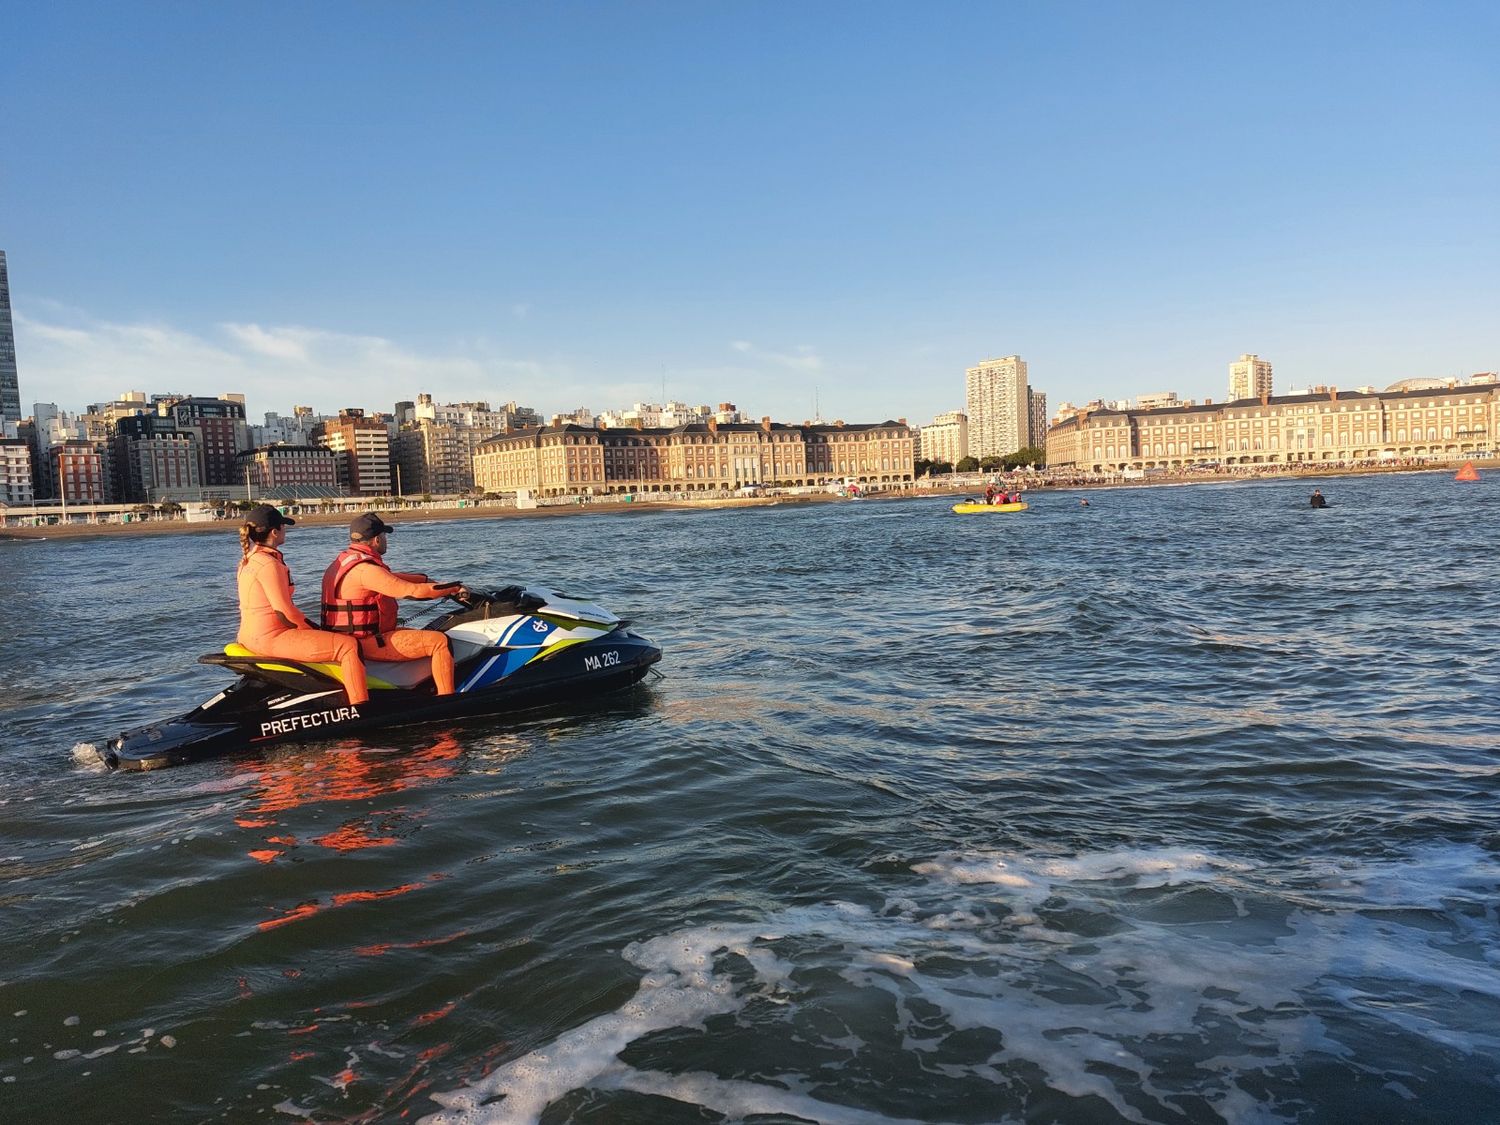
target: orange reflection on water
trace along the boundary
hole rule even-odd
[[[376,901],[408,893],[421,888],[427,883],[408,883],[397,887],[379,891],[356,891],[339,893],[333,896],[332,903],[334,907],[344,906],[350,903]]]
[[[290,758],[235,763],[235,771],[255,776],[256,805],[235,818],[236,826],[250,830],[277,827],[277,814],[327,802],[363,801],[446,779],[455,773],[464,748],[450,732],[439,732],[429,745],[402,754],[376,753],[361,749],[314,749]],[[340,853],[397,844],[399,837],[372,830],[369,824],[370,814],[350,820],[335,830],[312,839],[314,844]],[[264,837],[274,848],[259,847],[246,853],[257,862],[269,863],[298,844],[296,836],[284,833]],[[389,810],[383,816],[399,816],[399,810]]]
[[[320,906],[315,903],[305,903],[293,908],[281,917],[258,923],[258,929],[266,931],[312,915],[320,911]]]
[[[374,837],[370,835],[356,822],[349,822],[332,832],[318,837],[314,837],[311,842],[322,847],[341,852],[345,852],[392,845],[398,842],[398,838],[393,836]]]
[[[419,1015],[412,1022],[415,1027],[425,1026],[444,1018],[457,1008],[458,1001],[451,1001],[439,1008]]]
[[[468,930],[461,930],[452,934],[439,937],[408,942],[386,942],[357,947],[354,952],[360,956],[380,956],[395,950],[405,950],[424,949],[447,944],[468,935]]]
[[[257,775],[259,802],[251,812],[261,817],[318,802],[365,800],[448,778],[456,771],[455,761],[462,755],[462,747],[450,732],[441,732],[429,746],[402,753],[374,753],[360,749],[346,750],[311,750],[293,761],[245,762],[237,764],[237,770]]]
[[[447,877],[436,873],[423,882],[409,883],[379,891],[353,891],[334,894],[326,905],[317,901],[305,902],[292,908],[279,917],[260,922],[256,927],[263,932],[330,910],[356,903],[380,901],[409,893]]]

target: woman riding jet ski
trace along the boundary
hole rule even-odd
[[[455,666],[453,694],[438,694],[429,660],[360,661],[357,642],[351,635],[314,629],[290,602],[290,578],[276,548],[285,538],[286,517],[254,511],[250,522],[253,544],[241,566],[242,600],[249,566],[267,569],[258,579],[268,609],[292,625],[255,638],[255,649],[236,642],[198,661],[234,670],[241,679],[187,714],[122,733],[98,752],[109,767],[152,769],[246,747],[350,733],[364,729],[508,712],[549,702],[584,701],[639,681],[661,657],[660,649],[603,608],[543,590],[512,586],[492,593],[458,587],[447,594],[462,607],[431,621],[425,629],[445,636]]]

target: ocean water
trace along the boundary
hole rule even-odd
[[[1309,511],[1306,486],[1272,482],[1103,491],[1036,495],[1027,514],[956,517],[942,498],[402,526],[392,538],[394,563],[480,584],[532,579],[601,601],[662,645],[664,679],[578,709],[283,747],[145,775],[104,773],[87,748],[120,728],[188,708],[227,680],[192,660],[234,632],[233,535],[0,543],[10,616],[0,655],[0,1119],[19,1121],[829,1122],[1459,1122],[1500,1120],[1500,674],[1495,631],[1500,488],[1427,474],[1320,481],[1334,507]],[[307,601],[340,537],[335,529],[293,529],[286,552]]]

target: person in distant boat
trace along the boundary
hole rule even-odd
[[[1311,508],[1327,508],[1328,504],[1320,489],[1314,489],[1309,502]]]
[[[279,549],[286,539],[285,527],[296,523],[268,503],[251,508],[239,530],[243,556],[237,570],[240,622],[237,643],[258,655],[313,662],[336,662],[340,666],[345,690],[351,705],[364,704],[368,699],[366,676],[356,639],[315,628],[292,601],[295,586]]]
[[[454,694],[454,663],[446,635],[433,630],[397,628],[397,598],[427,600],[467,594],[460,583],[433,583],[425,574],[392,572],[384,560],[392,527],[374,512],[358,515],[350,524],[350,543],[325,570],[322,586],[322,620],[325,628],[354,639],[363,658],[392,661],[428,658],[437,695]]]
[[[984,504],[991,505],[995,503],[996,490],[992,484],[987,484],[984,496]]]

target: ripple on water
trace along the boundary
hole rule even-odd
[[[8,635],[0,758],[1,1014],[12,1049],[0,1062],[7,1104],[33,1121],[89,1119],[101,1089],[126,1089],[166,1116],[420,1117],[475,1120],[790,1118],[821,1121],[1452,1121],[1499,1101],[1496,778],[1498,667],[1477,602],[1496,580],[1486,489],[1453,494],[1451,481],[1432,477],[1324,481],[1337,518],[1311,518],[1295,485],[1096,491],[1089,509],[1045,494],[1022,519],[963,520],[941,499],[669,515],[431,524],[396,545],[401,562],[478,581],[535,577],[619,608],[665,648],[665,681],[593,706],[274,750],[146,776],[96,773],[85,748],[127,724],[186,709],[225,681],[191,660],[233,631],[226,586],[169,579],[231,571],[238,546],[229,538],[39,543],[6,554],[7,580],[22,604],[58,604],[47,628]],[[300,529],[287,554],[305,583],[337,548],[338,529]],[[118,578],[109,598],[54,596],[87,589],[102,565]]]

